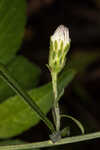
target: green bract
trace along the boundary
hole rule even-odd
[[[70,43],[69,32],[68,28],[62,25],[60,25],[56,30],[52,36],[51,35],[50,42],[50,47],[49,62],[49,67],[51,72],[54,72],[58,74],[63,68],[65,64],[66,58],[66,54],[67,54],[70,47]]]

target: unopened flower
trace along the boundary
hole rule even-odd
[[[66,59],[66,55],[69,49],[70,45],[69,30],[68,28],[63,25],[60,25],[55,31],[53,35],[51,36],[50,41],[50,47],[49,62],[49,66],[52,72],[54,72],[59,73],[62,69],[64,66]]]

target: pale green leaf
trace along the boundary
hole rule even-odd
[[[15,96],[8,99],[2,103],[0,105],[0,138],[6,138],[14,136],[19,134],[33,126],[34,126],[38,123],[40,119],[36,112],[32,111],[30,107],[18,96]],[[40,108],[45,114],[49,111],[52,106],[53,96],[51,83],[48,84],[43,86],[37,89],[36,89],[29,91],[29,93],[30,95]],[[58,85],[59,91],[63,91],[61,90],[66,87],[73,78],[75,76],[76,72],[73,70],[68,70],[64,72],[63,72],[59,80]]]
[[[15,55],[17,51],[20,47],[24,33],[25,22],[26,18],[26,0],[14,0],[10,2],[9,0],[0,0],[0,63],[7,64]]]

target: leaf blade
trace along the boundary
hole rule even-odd
[[[16,80],[23,88],[28,90],[35,87],[37,84],[39,80],[40,72],[39,66],[38,68],[35,64],[31,64],[25,57],[21,56],[16,56],[13,61],[10,62],[7,66],[7,68],[9,71],[13,76]],[[0,102],[6,99],[11,96],[15,95],[15,93],[0,77]]]
[[[10,4],[9,0],[2,0],[4,1],[0,1],[0,63],[7,64],[15,55],[19,48],[22,41],[22,38],[24,34],[24,29],[26,20],[25,13],[26,8],[26,4],[25,0],[19,1],[21,0],[13,0]]]

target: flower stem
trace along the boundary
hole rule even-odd
[[[51,131],[53,133],[55,131],[54,127],[52,123],[45,115],[40,109],[38,106],[28,94],[16,81],[16,80],[13,79],[6,67],[2,64],[0,64],[0,77],[5,81],[6,81],[7,84],[21,97],[32,109],[33,111],[34,109],[35,113],[36,111],[42,121],[44,122]]]
[[[60,127],[60,112],[58,100],[58,95],[57,82],[57,74],[55,73],[51,73],[52,78],[52,82],[54,97],[54,99],[52,111],[54,121],[57,133],[58,131],[59,133]]]

